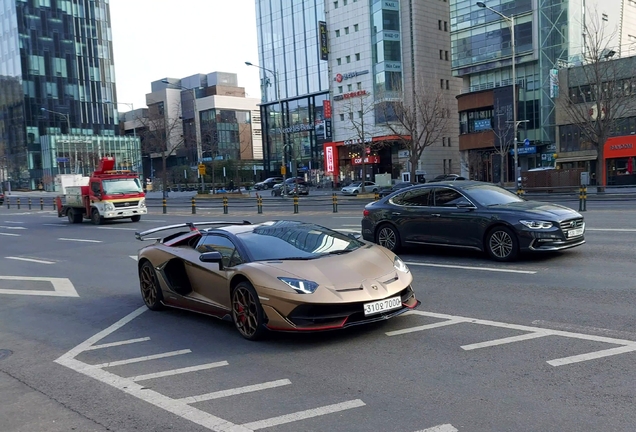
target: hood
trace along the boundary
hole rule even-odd
[[[373,246],[365,246],[352,252],[342,255],[327,256],[311,260],[285,261],[263,261],[258,264],[279,270],[281,276],[289,275],[301,279],[310,280],[326,287],[338,290],[340,289],[359,288],[363,280],[378,280],[385,276],[389,280],[396,272],[393,261],[381,248]]]
[[[534,201],[525,201],[521,202],[515,202],[497,206],[491,208],[500,211],[523,212],[534,217],[539,217],[548,218],[552,220],[560,220],[581,217],[583,216],[575,211],[567,207],[560,205],[546,202]]]

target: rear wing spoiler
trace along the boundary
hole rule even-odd
[[[238,225],[251,225],[251,222],[244,220],[240,222],[224,221],[200,222],[189,222],[159,227],[148,230],[141,232],[136,232],[135,235],[136,239],[141,241],[146,240],[157,240],[162,237],[146,238],[146,237],[152,234],[159,232],[182,228],[188,228],[192,231],[197,231],[198,227],[209,226]]]

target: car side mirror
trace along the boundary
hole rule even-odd
[[[201,262],[210,263],[218,263],[219,265],[219,269],[223,268],[222,267],[222,262],[223,258],[220,252],[214,251],[210,251],[212,252],[205,252],[200,255],[199,259]]]
[[[473,210],[477,208],[472,204],[468,202],[461,202],[456,205],[456,207],[459,209],[466,209]]]
[[[348,233],[347,236],[353,239],[358,240],[361,238],[361,234],[357,233]]]

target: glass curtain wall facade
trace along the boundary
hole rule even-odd
[[[41,137],[51,134],[96,135],[115,135],[118,128],[118,118],[116,110],[116,94],[109,6],[108,0],[0,0],[0,80],[11,82],[11,86],[0,85],[0,135],[11,181],[14,187],[35,188],[45,176],[41,151]],[[16,93],[16,85],[20,88],[20,97]]]
[[[203,156],[205,161],[214,159],[231,160],[237,160],[244,159],[240,156],[250,150],[252,134],[251,119],[251,113],[247,111],[223,109],[211,109],[199,112],[200,118],[201,137]]]
[[[322,146],[327,128],[324,121],[323,101],[328,99],[329,86],[327,60],[321,60],[319,37],[319,22],[325,20],[324,0],[291,1],[287,0],[256,0],[256,12],[259,60],[262,94],[261,117],[262,121],[264,169],[267,175],[280,175],[282,165],[287,162],[287,171],[299,175],[309,170],[320,170],[322,165]]]

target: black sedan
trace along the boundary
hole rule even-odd
[[[394,252],[405,246],[429,245],[466,248],[487,252],[492,259],[499,261],[512,261],[522,252],[559,251],[584,244],[585,223],[582,215],[570,208],[550,203],[526,200],[498,186],[488,183],[469,181],[456,182],[440,182],[406,188],[365,206],[362,223],[362,235],[365,240],[374,242]]]

